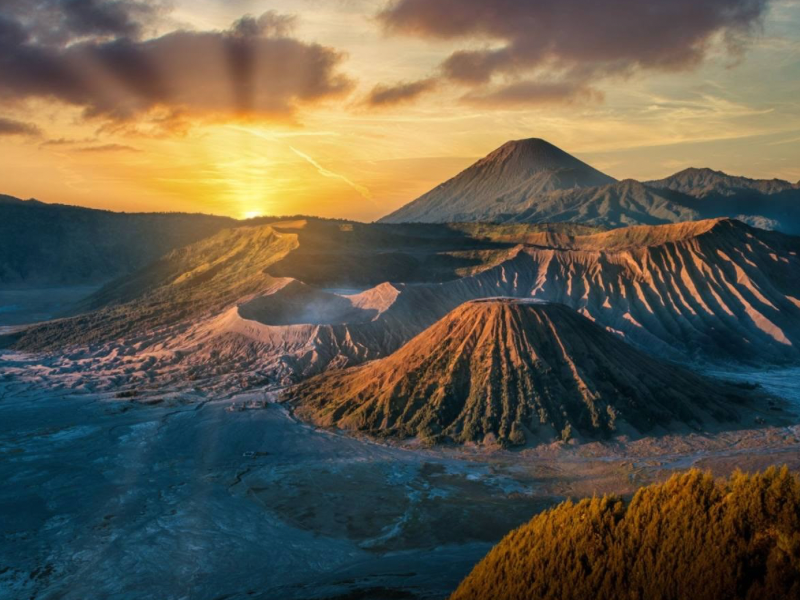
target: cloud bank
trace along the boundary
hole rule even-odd
[[[237,20],[229,29],[218,31],[176,31],[154,38],[140,38],[144,28],[140,19],[149,19],[156,14],[150,3],[91,0],[65,0],[39,3],[46,8],[36,21],[26,20],[19,11],[5,9],[0,17],[0,102],[13,103],[41,97],[81,108],[85,117],[124,122],[159,111],[161,120],[177,115],[212,118],[233,116],[290,119],[299,106],[342,95],[350,90],[353,82],[339,71],[344,56],[332,48],[292,38],[293,18],[273,12]],[[23,3],[11,0],[12,8]]]
[[[613,3],[584,0],[393,0],[377,17],[387,32],[423,38],[464,41],[469,47],[452,53],[442,61],[437,76],[440,80],[465,86],[469,90],[464,98],[471,101],[505,104],[553,102],[600,98],[595,85],[605,79],[630,76],[643,71],[679,71],[696,67],[705,60],[712,48],[721,46],[728,55],[739,56],[762,21],[769,0],[617,0]]]

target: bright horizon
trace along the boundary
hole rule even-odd
[[[119,1],[114,15],[75,15],[53,0],[32,19],[20,1],[0,10],[0,85],[1,193],[43,201],[130,212],[172,211],[220,214],[240,218],[262,215],[310,214],[371,222],[417,197],[510,139],[541,137],[615,178],[655,179],[689,167],[707,167],[746,177],[800,180],[800,5],[797,1],[719,0],[656,15],[663,7],[651,3],[651,12],[617,8],[617,14],[594,14],[591,3],[578,2],[559,38],[544,28],[549,19],[565,18],[550,1],[534,5],[504,0],[505,11],[490,11],[477,0],[453,4],[449,1],[337,2],[180,0],[175,3]],[[515,21],[543,28],[537,36],[521,35]],[[446,20],[455,5],[465,19]],[[60,69],[55,79],[41,64]],[[596,31],[589,24],[607,19]]]

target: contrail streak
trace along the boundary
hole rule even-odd
[[[344,182],[355,190],[364,198],[372,202],[372,196],[370,190],[364,186],[358,184],[341,174],[329,170],[320,165],[318,162],[308,155],[291,146],[289,147],[294,153],[308,162],[317,169],[320,174],[325,177],[338,179]]]
[[[363,198],[367,200],[375,206],[377,206],[373,201],[372,194],[368,188],[354,182],[342,174],[336,173],[325,168],[318,163],[315,159],[291,146],[288,147],[298,156],[304,159],[316,169],[320,175],[329,178],[339,179],[358,192]],[[228,126],[232,129],[245,132],[258,137],[276,142],[276,137],[257,130],[236,126]],[[316,135],[336,135],[329,132],[321,132]],[[280,137],[289,137],[287,136],[277,136]],[[314,135],[310,133],[306,135]]]
[[[257,129],[234,125],[228,125],[227,129],[243,132],[271,141],[277,141],[288,138],[297,137],[339,137],[338,133],[330,131],[298,131],[282,132],[272,131],[268,133]]]

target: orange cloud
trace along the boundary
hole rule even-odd
[[[13,135],[36,137],[40,136],[42,132],[40,128],[34,124],[6,118],[0,117],[0,136]]]

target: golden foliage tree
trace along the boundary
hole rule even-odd
[[[673,477],[665,483],[641,488],[628,504],[614,496],[564,503],[538,516],[506,536],[474,569],[452,596],[450,600],[679,600],[699,598],[706,600],[800,599],[800,479],[785,469],[770,469],[760,475],[735,474],[727,481],[716,481],[709,475],[695,470]]]

